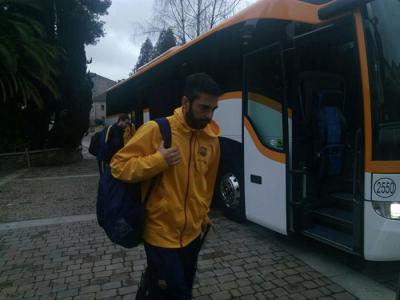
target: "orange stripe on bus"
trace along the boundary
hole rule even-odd
[[[251,100],[267,106],[277,111],[282,113],[282,105],[277,101],[267,97],[260,94],[250,92],[248,95],[249,100]]]
[[[388,174],[395,174],[400,173],[400,161],[371,161],[366,168],[366,171],[371,173]]]
[[[364,130],[365,152],[364,156],[365,158],[365,166],[366,170],[370,168],[370,164],[372,160],[372,139],[371,104],[371,96],[369,82],[368,63],[366,47],[365,35],[363,26],[362,21],[362,17],[360,11],[356,11],[355,15],[357,40],[359,51],[360,64],[361,70],[362,90],[363,94],[364,116]]]
[[[372,161],[372,127],[371,98],[371,94],[369,82],[370,82],[368,70],[368,60],[367,55],[365,35],[362,18],[360,10],[357,10],[355,15],[357,38],[360,59],[361,73],[363,95],[364,115],[364,130],[365,152],[364,156],[365,158],[365,171],[372,173],[400,173],[400,161]]]
[[[245,116],[244,119],[244,123],[245,127],[249,133],[251,138],[253,141],[256,147],[260,153],[274,161],[279,162],[285,164],[286,162],[286,157],[284,153],[277,152],[270,149],[262,144],[262,143],[258,137],[250,122]]]
[[[251,100],[267,106],[281,113],[282,113],[282,104],[277,101],[267,97],[260,94],[250,92],[249,95],[249,100]],[[292,118],[292,113],[293,115],[292,109],[288,109],[288,117],[291,118]]]
[[[261,104],[269,107],[281,113],[282,113],[282,104],[277,101],[267,97],[260,94],[250,92],[249,94],[248,92],[249,100],[254,101]],[[237,99],[242,99],[242,91],[233,91],[235,92],[230,92],[226,93],[219,97],[219,101]],[[288,109],[288,114],[289,118],[292,118],[292,109]]]
[[[277,101],[267,97],[260,94],[250,92],[248,95],[249,100],[256,102],[269,107],[281,113],[282,113],[282,104]]]
[[[218,100],[220,101],[223,100],[240,99],[242,99],[242,91],[236,91],[232,92],[229,92],[224,94],[220,96]]]

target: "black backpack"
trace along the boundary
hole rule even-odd
[[[102,136],[104,136],[104,132],[109,130],[111,126],[106,126],[102,131],[98,132],[97,132],[91,137],[90,144],[88,150],[89,153],[97,157],[98,153],[99,154],[102,143],[101,142]]]
[[[99,181],[97,200],[97,218],[98,222],[112,242],[119,245],[127,248],[131,248],[136,246],[142,242],[142,237],[146,204],[149,198],[151,191],[154,187],[155,179],[153,179],[151,185],[143,203],[141,201],[141,183],[127,183],[113,178],[110,167],[106,164],[104,172]],[[171,131],[169,121],[165,118],[161,118],[155,120],[159,126],[164,143],[165,148],[171,147]]]

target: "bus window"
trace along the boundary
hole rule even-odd
[[[400,26],[400,2],[397,0],[388,0],[386,1],[377,1],[367,4],[368,19],[366,36],[369,49],[369,58],[371,79],[372,97],[373,145],[373,160],[400,160],[400,42],[399,38]]]
[[[273,49],[269,48],[258,51],[246,57],[246,65],[247,103],[247,115],[255,129],[261,142],[268,147],[279,151],[283,151],[282,105],[283,93],[282,72],[279,47]]]

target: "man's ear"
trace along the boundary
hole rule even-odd
[[[189,104],[189,99],[185,96],[183,96],[182,99],[182,106],[186,109],[188,108]]]

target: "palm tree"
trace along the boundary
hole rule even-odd
[[[40,91],[46,88],[57,99],[59,95],[56,79],[59,72],[58,69],[59,61],[62,56],[62,51],[58,48],[50,44],[45,41],[45,32],[42,26],[34,17],[34,15],[40,15],[44,13],[42,1],[22,0],[0,0],[0,97],[4,102],[17,99],[18,104],[22,107],[27,105],[28,101],[32,101],[41,109],[45,106]]]

